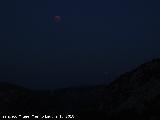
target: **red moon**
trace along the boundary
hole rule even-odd
[[[53,18],[55,23],[56,22],[57,23],[61,21],[61,16],[54,16]]]

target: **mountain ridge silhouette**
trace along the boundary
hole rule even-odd
[[[46,113],[55,112],[88,113],[101,113],[103,118],[111,120],[126,119],[139,119],[144,120],[148,119],[149,120],[156,119],[160,118],[160,101],[159,103],[160,97],[160,59],[158,58],[145,63],[138,66],[134,69],[121,75],[115,80],[108,85],[87,86],[83,87],[71,87],[62,89],[52,90],[34,90],[28,89],[18,86],[3,82],[4,83],[0,83],[0,106],[1,104],[0,112],[26,112],[30,113],[37,112],[42,112]]]

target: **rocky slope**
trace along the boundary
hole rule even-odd
[[[122,75],[110,85],[106,88],[105,104],[105,108],[104,108],[108,115],[113,117],[113,115],[115,119],[117,119],[121,116],[130,119],[136,119],[133,117],[136,117],[140,119],[152,119],[152,117],[157,117],[151,113],[157,109],[158,108],[160,108],[160,106],[158,106],[159,103],[158,103],[157,99],[159,99],[160,93],[160,59],[155,59],[150,62],[141,65],[134,70],[130,72],[126,73]],[[152,101],[157,101],[157,106],[156,108],[153,107],[155,103]],[[154,108],[151,111],[150,107]]]

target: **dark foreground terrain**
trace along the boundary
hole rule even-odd
[[[1,114],[9,115],[10,114],[51,114],[55,113],[60,114],[75,114],[75,119],[84,119],[88,117],[96,118],[100,120],[125,120],[123,119],[130,120],[160,120],[160,59],[155,59],[139,66],[135,69],[129,72],[125,73],[120,76],[114,81],[109,85],[105,86],[101,85],[97,86],[74,87],[57,90],[32,90],[21,87],[13,84],[5,83],[0,82],[0,110]]]

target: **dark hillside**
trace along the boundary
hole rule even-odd
[[[11,113],[19,112],[28,113],[51,113],[55,112],[64,113],[68,112],[71,113],[87,113],[92,116],[97,115],[94,113],[101,113],[101,119],[105,118],[113,120],[125,119],[136,120],[134,119],[141,120],[154,120],[160,118],[160,59],[155,59],[139,66],[135,69],[124,74],[120,76],[108,86],[99,85],[95,86],[75,87],[66,88],[57,90],[32,90],[28,89],[15,85],[7,83],[0,83],[0,112]]]

